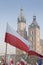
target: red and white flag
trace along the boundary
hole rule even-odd
[[[14,65],[12,58],[10,58],[10,65]]]
[[[26,65],[27,63],[22,57],[20,62],[21,64],[22,65]]]
[[[30,54],[28,55],[36,55],[42,57],[43,57],[43,56],[39,54],[34,51],[33,50],[29,42],[26,40],[15,31],[14,32],[13,28],[11,28],[7,23],[7,27],[5,35],[5,42],[10,44],[21,50],[25,51],[26,52]]]
[[[21,63],[19,62],[17,62],[16,65],[21,65]]]
[[[16,65],[26,65],[27,64],[25,60],[22,58],[21,57],[20,62],[17,62]]]
[[[17,32],[12,29],[12,27],[10,27],[7,23],[7,27],[5,35],[5,42],[10,44],[26,52],[30,51],[28,50],[32,48],[28,47],[30,46],[30,43],[17,33]]]

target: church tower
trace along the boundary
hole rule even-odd
[[[20,11],[20,15],[18,17],[17,27],[17,31],[23,38],[27,39],[27,35],[26,28],[26,19],[24,13],[24,11],[21,7]],[[17,49],[16,52],[18,54],[22,54],[22,51]],[[20,44],[20,43],[19,42],[19,44]]]
[[[41,49],[40,40],[40,28],[36,20],[36,16],[33,16],[33,20],[31,24],[30,26],[29,24],[28,31],[28,40],[31,44],[31,45],[34,50],[35,51],[39,53],[41,53]]]

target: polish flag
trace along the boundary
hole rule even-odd
[[[5,42],[10,44],[26,52],[30,51],[28,50],[32,48],[28,46],[30,46],[30,43],[21,36],[16,32],[12,29],[13,28],[8,25],[10,24],[7,24],[7,27],[5,37]]]
[[[16,65],[21,65],[21,63],[19,62],[17,62]]]
[[[10,45],[14,46],[19,49],[23,51],[24,51],[30,55],[34,55],[38,56],[43,57],[43,56],[39,54],[34,51],[33,50],[29,42],[26,40],[15,31],[14,30],[14,29],[7,24],[7,27],[5,35],[5,42],[10,44]]]
[[[17,62],[16,65],[26,65],[27,64],[25,60],[22,58],[21,57],[20,62]]]
[[[27,63],[22,57],[20,62],[21,64],[22,65],[26,65]]]
[[[28,53],[28,55],[32,55],[36,56],[43,57],[43,55],[42,55],[38,53],[33,50],[29,50]]]
[[[12,57],[10,60],[10,65],[14,65],[13,62]]]

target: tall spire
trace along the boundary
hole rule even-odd
[[[36,16],[33,16],[33,20],[31,24],[32,27],[36,27],[40,28],[36,20]]]
[[[20,11],[20,15],[18,17],[18,22],[26,22],[26,21],[23,8],[21,8]]]

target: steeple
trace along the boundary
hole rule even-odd
[[[20,11],[20,15],[18,17],[18,22],[25,22],[26,24],[26,21],[23,8],[21,8]]]
[[[33,16],[33,20],[30,26],[32,27],[36,27],[40,28],[36,20],[36,16]]]
[[[33,21],[36,21],[36,16],[33,16]]]

